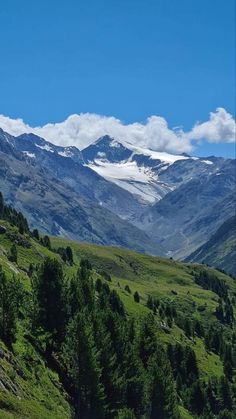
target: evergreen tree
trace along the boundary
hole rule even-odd
[[[186,336],[190,338],[190,336],[191,338],[193,334],[192,323],[189,319],[186,319],[184,325],[184,329]]]
[[[66,292],[65,290],[66,298],[65,296],[66,302],[66,311],[68,320],[72,318],[76,315],[78,311],[82,310],[84,306],[84,302],[82,289],[81,285],[78,274],[77,276],[73,276],[68,282],[66,285]]]
[[[17,320],[19,311],[23,296],[23,291],[22,287],[20,283],[14,276],[11,278],[6,278],[5,274],[2,270],[2,268],[0,265],[0,335],[5,344],[10,346],[14,342],[17,328]]]
[[[233,377],[233,368],[231,363],[227,360],[224,364],[224,373],[226,377],[229,381],[231,381]]]
[[[60,339],[62,337],[64,325],[64,300],[63,277],[63,271],[60,263],[55,259],[46,258],[40,269],[36,278],[34,278],[33,284],[36,307],[36,323],[46,331],[52,334],[54,334],[56,339]]]
[[[96,314],[93,327],[94,331],[94,337],[98,351],[99,363],[101,367],[101,377],[100,381],[104,388],[106,400],[105,401],[109,415],[113,416],[114,412],[120,409],[124,406],[125,402],[124,397],[125,388],[125,384],[124,379],[122,374],[123,372],[118,363],[116,353],[115,353],[110,333],[106,329],[104,323],[104,312],[96,312]]]
[[[218,390],[218,380],[213,378],[208,381],[206,389],[206,395],[208,403],[209,403],[210,411],[215,415],[219,413],[220,405],[219,407]]]
[[[149,374],[152,378],[151,379],[151,400],[150,419],[162,418],[163,419],[176,419],[180,417],[179,414],[176,400],[176,396],[173,379],[170,367],[164,352],[163,351],[159,351],[150,359],[148,368]]]
[[[186,375],[189,378],[193,380],[193,381],[197,379],[199,374],[198,369],[197,361],[195,353],[190,347],[186,347],[184,363],[185,363]]]
[[[129,285],[126,285],[125,287],[125,291],[129,293],[130,295],[131,293],[131,291]]]
[[[18,255],[17,252],[17,248],[15,244],[13,244],[10,249],[9,255],[8,258],[11,262],[17,263],[17,259]]]
[[[34,229],[32,232],[33,239],[34,238],[37,240],[41,239],[40,238],[38,229]]]
[[[92,419],[101,419],[105,416],[104,389],[100,381],[101,371],[98,360],[98,353],[95,346],[87,315],[83,313],[78,313],[72,321],[70,322],[66,336],[65,344],[63,346],[63,355],[64,361],[67,367],[68,373],[72,381],[74,389],[76,409],[77,417]]]
[[[220,381],[220,396],[223,409],[226,409],[231,410],[232,408],[232,394],[231,390],[230,385],[227,379],[223,376]]]
[[[190,403],[190,409],[198,415],[201,415],[203,412],[206,405],[206,401],[205,396],[203,389],[199,380],[195,381],[197,382],[194,382],[191,388]]]
[[[33,274],[34,270],[34,265],[31,263],[30,262],[28,269],[28,276],[31,278]]]
[[[95,286],[95,288],[98,293],[101,292],[102,286],[102,282],[100,278],[99,277],[96,281]]]
[[[153,314],[150,313],[150,314],[143,319],[141,323],[139,336],[138,343],[138,350],[139,356],[142,361],[145,368],[147,368],[148,363],[150,358],[155,354],[158,348],[156,332],[155,324],[155,320]]]
[[[67,260],[70,265],[73,265],[73,254],[72,250],[70,246],[67,246],[66,249],[66,256]]]
[[[154,306],[153,300],[151,296],[149,295],[148,294],[147,304],[146,304],[149,309],[153,310]]]
[[[94,300],[95,302],[94,295],[95,291],[93,283],[91,276],[91,264],[86,260],[82,260],[80,264],[80,268],[77,273],[77,277],[80,282],[81,286],[81,292],[83,300],[83,305],[88,307],[89,311],[92,311],[94,307]]]
[[[42,239],[42,242],[43,246],[44,246],[50,250],[51,250],[51,244],[49,236],[45,235]]]
[[[109,302],[113,311],[115,311],[120,315],[124,316],[125,312],[124,307],[124,305],[119,296],[115,290],[112,290],[109,296]]]
[[[134,412],[135,417],[139,418],[143,417],[147,413],[148,405],[148,383],[146,375],[142,363],[138,357],[134,346],[130,346],[128,349],[126,354],[127,356],[125,367],[126,375],[125,374],[126,392],[126,406]]]
[[[195,332],[198,337],[204,337],[204,329],[201,322],[198,320],[196,320],[195,322],[194,329],[195,327]]]
[[[138,303],[140,302],[140,297],[138,292],[136,291],[135,290],[134,297],[134,301]]]

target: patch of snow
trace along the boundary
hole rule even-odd
[[[60,151],[57,153],[61,156],[68,158],[72,156],[74,154],[72,152],[65,150],[64,151]]]
[[[106,153],[102,152],[99,151],[97,154],[97,156],[102,158],[106,157]]]
[[[113,140],[110,144],[110,146],[116,148],[120,148],[121,147],[121,143],[120,143],[115,140]]]
[[[29,151],[23,151],[23,152],[27,157],[31,158],[35,158],[35,154],[33,153],[27,152]]]
[[[170,187],[158,181],[158,175],[153,172],[150,168],[138,167],[137,163],[128,161],[120,163],[111,163],[107,161],[102,161],[97,159],[92,163],[86,165],[89,167],[101,176],[128,191],[139,198],[143,202],[154,203],[162,198],[170,189]]]
[[[107,161],[103,161],[95,159],[95,165],[90,165],[90,169],[91,168],[98,172],[101,176],[113,179],[120,179],[145,183],[148,183],[150,176],[150,169],[146,169],[143,167],[139,168],[135,162],[111,163]]]
[[[211,165],[213,164],[213,162],[208,160],[202,160],[202,162],[206,164]]]
[[[47,144],[46,144],[43,146],[41,146],[37,144],[35,144],[37,147],[43,150],[44,150],[54,153],[54,150]]]
[[[134,146],[132,144],[126,143],[127,144],[123,144],[128,148],[133,151],[134,154],[139,154],[143,155],[148,156],[153,160],[160,160],[169,163],[174,163],[175,161],[182,160],[191,159],[191,157],[189,157],[181,155],[174,155],[164,152],[153,151],[153,150],[143,148]]]

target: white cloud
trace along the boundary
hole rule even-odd
[[[212,143],[216,143],[223,142],[227,143],[234,142],[235,138],[235,121],[232,116],[223,108],[217,108],[215,112],[210,113],[210,118],[205,122],[195,124],[190,132],[185,132],[181,129],[173,129],[169,128],[167,122],[163,117],[157,116],[150,116],[145,123],[141,123],[137,122],[129,124],[125,124],[117,118],[97,115],[88,113],[69,116],[65,121],[53,124],[49,123],[41,127],[31,127],[21,119],[13,119],[0,115],[0,127],[9,133],[16,136],[24,133],[28,133],[32,132],[40,136],[57,145],[68,146],[74,145],[82,149],[96,140],[100,137],[107,134],[116,139],[122,141],[127,141],[138,146],[149,148],[159,151],[163,151],[175,153],[191,152],[199,141],[206,141]]]
[[[188,135],[189,139],[198,140],[204,140],[204,139],[210,143],[218,143],[222,142],[231,143],[235,141],[236,129],[235,121],[231,115],[223,108],[218,107],[215,112],[211,112],[209,120],[203,123],[197,123]]]

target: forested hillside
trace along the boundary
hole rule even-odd
[[[235,311],[236,283],[234,279],[220,272],[198,264],[179,263],[169,259],[148,256],[119,248],[90,245],[41,235],[37,230],[30,231],[23,215],[6,206],[0,196],[0,367],[0,417],[21,419],[76,418],[116,418],[123,419],[140,418],[187,419],[194,418],[211,419],[215,418],[232,419],[236,416],[235,383],[236,352]]]

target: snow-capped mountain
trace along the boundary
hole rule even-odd
[[[72,239],[116,246],[121,246],[153,254],[163,254],[161,247],[153,242],[146,233],[129,222],[117,215],[117,211],[130,212],[136,210],[137,203],[133,199],[132,195],[115,185],[111,184],[90,169],[74,161],[79,150],[72,150],[73,156],[63,156],[68,149],[59,149],[46,141],[34,136],[14,137],[0,130],[0,190],[3,194],[6,202],[22,212],[28,219],[30,227],[38,228],[42,233],[58,235]],[[107,207],[112,207],[117,209],[116,213]]]
[[[53,154],[55,158],[56,157],[60,157],[70,158],[76,163],[84,164],[83,157],[81,151],[77,148],[73,146],[67,147],[63,147],[55,145],[45,140],[44,139],[33,134],[23,134],[15,138],[15,147],[26,155],[30,158],[45,158],[50,155],[49,153]]]
[[[180,167],[184,161],[188,161],[188,165],[194,167],[200,164],[203,171],[207,169],[207,165],[213,165],[212,161],[184,155],[175,155],[164,152],[159,152],[138,147],[126,142],[120,142],[107,136],[104,136],[88,147],[83,150],[83,156],[87,166],[109,181],[128,191],[138,198],[141,203],[153,204],[163,198],[168,192],[173,191],[178,184],[178,179],[170,178],[165,175],[165,171],[173,165]]]
[[[163,254],[180,258],[184,258],[209,239],[226,219],[233,215],[235,208],[235,201],[233,197],[235,190],[235,160],[214,157],[200,158],[183,155],[176,155],[144,149],[122,141],[105,136],[81,151],[74,147],[64,147],[58,146],[32,134],[24,134],[16,138],[0,130],[0,188],[9,201],[28,216],[32,224],[47,232],[99,243],[115,244],[153,253]]]

